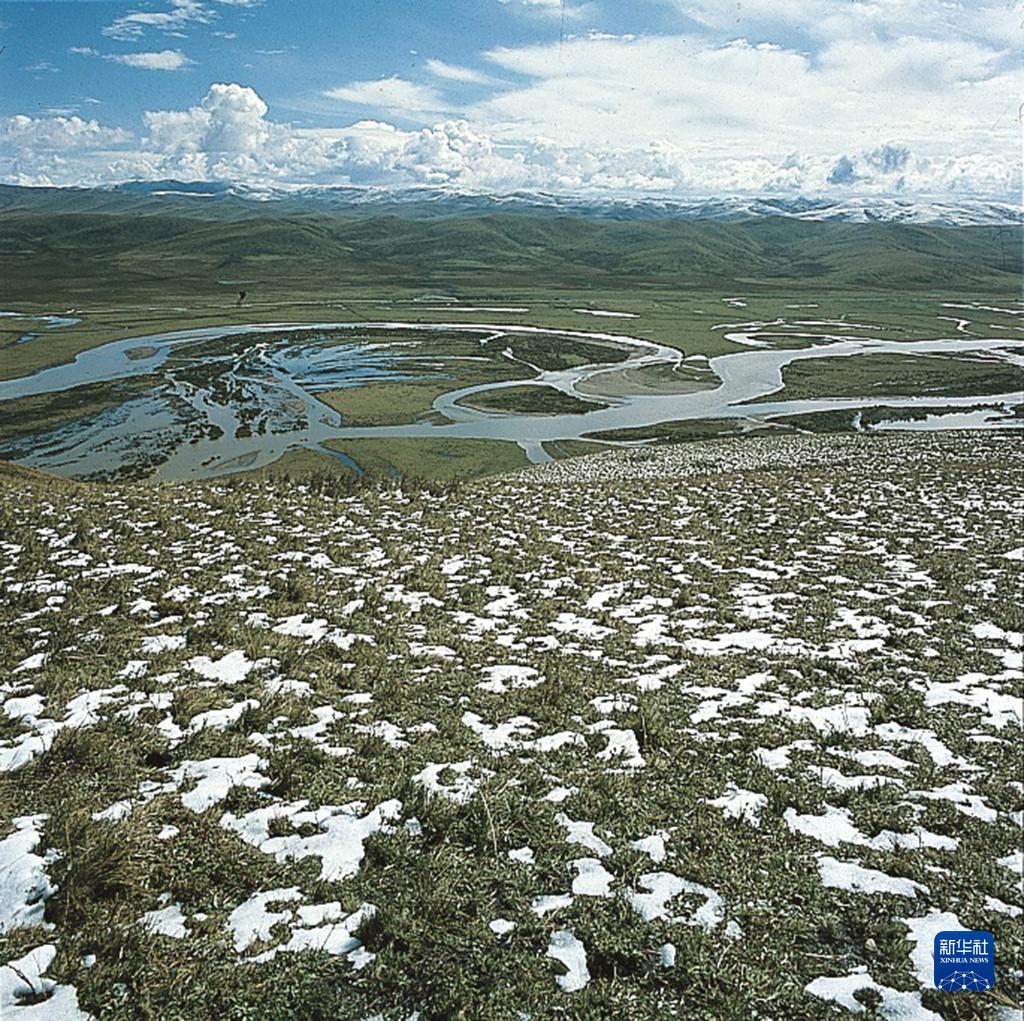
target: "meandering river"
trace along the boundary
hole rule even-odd
[[[7,444],[3,455],[22,463],[73,477],[105,474],[133,464],[149,464],[157,477],[168,479],[202,478],[269,464],[294,446],[324,449],[324,441],[351,438],[445,436],[516,441],[534,462],[550,458],[542,444],[584,438],[591,433],[697,419],[738,419],[755,425],[776,416],[880,406],[895,408],[1001,406],[1004,413],[968,411],[899,423],[899,428],[1000,427],[1013,424],[1007,409],[1024,400],[1021,391],[995,395],[827,399],[749,403],[781,390],[783,368],[798,360],[873,354],[923,355],[1014,351],[1024,350],[1024,340],[967,336],[923,341],[892,341],[840,334],[816,336],[814,346],[795,349],[756,347],[716,357],[707,364],[719,385],[686,393],[626,393],[605,383],[627,371],[678,367],[683,356],[679,350],[619,333],[549,329],[497,323],[276,323],[206,328],[130,338],[81,352],[74,361],[0,384],[0,401],[52,393],[82,385],[163,373],[167,382],[110,410]],[[405,332],[471,333],[492,340],[521,335],[595,342],[627,349],[627,360],[538,372],[534,382],[595,403],[587,414],[534,415],[476,410],[459,402],[468,395],[525,382],[498,382],[453,390],[436,399],[433,408],[447,419],[399,426],[349,427],[315,393],[390,377],[401,372],[402,345],[376,343],[371,338]],[[168,357],[192,344],[241,335],[261,337],[243,351],[218,355],[210,361],[221,362],[216,394],[169,371]],[[309,340],[310,333],[358,333],[351,344],[329,344]],[[255,434],[247,426],[256,414],[262,423]],[[181,408],[187,408],[191,428],[184,428]]]

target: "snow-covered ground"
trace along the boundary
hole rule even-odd
[[[263,482],[99,489],[0,473],[0,964],[0,1013],[6,1021],[144,1016],[147,1003],[181,1019],[237,1016],[382,1017],[473,1017],[847,1016],[875,997],[881,1017],[964,1017],[929,987],[931,937],[942,928],[991,929],[1000,951],[999,991],[1020,999],[1022,823],[1021,444],[987,433],[868,437],[780,437],[635,450],[553,464],[446,492]]]

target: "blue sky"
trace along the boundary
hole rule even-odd
[[[133,178],[230,179],[258,185],[347,184],[683,194],[859,193],[1012,196],[1019,193],[1019,26],[1012,6],[1003,0],[567,0],[180,0],[32,2],[0,0],[0,180],[26,184],[92,184]]]
[[[208,3],[209,22],[188,21],[166,32],[147,30],[136,39],[116,39],[104,34],[124,13],[171,11],[171,3],[122,4],[95,0],[28,2],[6,0],[0,3],[7,47],[0,113],[42,116],[56,109],[96,114],[84,102],[85,95],[102,101],[104,123],[130,129],[137,127],[143,110],[186,108],[198,100],[212,81],[240,82],[255,87],[274,113],[304,126],[335,122],[346,113],[357,119],[361,109],[325,100],[323,91],[349,81],[399,75],[430,82],[424,63],[431,58],[458,64],[472,63],[483,49],[558,37],[560,19],[519,17],[511,5],[465,0],[441,3],[418,0],[309,0],[242,5]],[[182,52],[192,63],[177,72],[140,76],[134,68],[71,53],[75,48],[93,48],[109,56],[170,49]]]

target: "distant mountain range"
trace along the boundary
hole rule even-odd
[[[186,214],[202,210],[202,216],[243,216],[259,210],[285,215],[310,215],[321,209],[341,213],[420,218],[514,214],[573,216],[596,220],[625,221],[681,219],[732,222],[769,218],[856,223],[895,223],[937,227],[1024,225],[1024,207],[1005,202],[978,199],[946,200],[867,197],[845,199],[754,197],[683,199],[667,197],[622,197],[565,195],[524,191],[505,194],[477,194],[430,187],[403,189],[347,187],[310,187],[295,189],[250,186],[221,182],[164,181],[137,181],[91,189],[24,188],[0,185],[0,210],[30,210],[56,212],[126,212]]]

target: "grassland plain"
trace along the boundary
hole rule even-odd
[[[449,1018],[914,1018],[951,1021],[1012,1018],[1022,995],[1021,572],[1021,443],[998,435],[953,433],[858,437],[755,437],[595,455],[455,487],[357,486],[335,477],[233,479],[216,484],[88,486],[7,468],[0,475],[0,962],[0,1014],[16,1020]],[[930,990],[932,933],[955,928],[992,929],[998,945],[997,989],[982,995]]]
[[[1008,393],[1018,390],[1024,395],[1024,364],[1015,364],[992,358],[966,354],[955,357],[880,355],[865,354],[851,359],[810,359],[788,365],[783,370],[784,390],[758,399],[770,401],[824,397],[860,397],[905,395],[934,397],[938,402],[943,397],[980,396]]]
[[[1020,275],[1020,246],[1007,239],[1021,228],[945,228],[887,224],[809,223],[771,219],[732,223],[681,221],[614,223],[567,217],[490,215],[432,219],[332,214],[281,216],[268,208],[225,217],[194,206],[186,216],[108,196],[47,210],[46,201],[64,203],[61,195],[0,196],[0,274],[3,310],[42,314],[73,308],[82,322],[18,344],[38,323],[0,319],[0,379],[22,375],[107,341],[175,329],[261,321],[390,318],[414,305],[419,322],[444,322],[445,302],[418,299],[458,297],[467,306],[525,308],[504,318],[565,329],[587,321],[579,309],[624,310],[641,318],[625,320],[637,335],[710,355],[734,349],[707,326],[727,295],[759,295],[758,316],[774,318],[795,302],[837,319],[850,308],[851,296],[874,311],[895,339],[934,327],[934,298],[941,295],[1013,299]],[[236,304],[241,290],[246,291],[244,314]]]
[[[738,284],[735,290],[685,285],[626,289],[599,282],[583,287],[450,285],[437,293],[425,283],[418,286],[359,286],[330,279],[316,285],[252,284],[244,305],[238,306],[236,286],[216,283],[192,288],[166,277],[147,292],[111,273],[70,296],[58,287],[26,299],[15,278],[5,280],[3,309],[37,316],[70,310],[82,322],[56,329],[42,329],[31,318],[0,318],[0,379],[13,378],[73,359],[77,353],[116,340],[187,329],[261,322],[390,321],[440,323],[471,319],[562,329],[607,329],[677,347],[689,354],[719,355],[740,349],[715,328],[725,320],[802,319],[802,314],[818,319],[861,321],[866,316],[888,340],[951,336],[954,326],[936,316],[956,314],[943,304],[971,302],[1012,309],[1019,296],[1008,288],[966,298],[963,288],[894,294],[882,288],[838,287],[824,280],[783,287],[771,282]],[[635,319],[605,319],[578,312],[579,308],[628,311]],[[1014,318],[986,310],[983,318],[1005,332],[1013,329]],[[738,293],[743,305],[728,304],[722,299]],[[488,314],[492,308],[524,310]],[[436,298],[458,298],[458,306]],[[36,338],[20,343],[30,333]]]
[[[442,436],[437,438],[395,438],[328,441],[327,446],[345,454],[359,465],[361,471],[373,477],[389,476],[407,478],[411,480],[443,484],[501,472],[524,466],[528,463],[524,451],[514,443],[473,439],[452,439]]]
[[[943,338],[1020,340],[1019,301],[994,295],[967,297],[958,292],[894,293],[863,290],[811,292],[803,284],[788,292],[759,285],[734,294],[699,290],[481,291],[435,294],[426,290],[354,291],[343,298],[248,298],[244,308],[224,299],[225,283],[219,300],[165,296],[161,304],[78,307],[55,325],[27,318],[31,308],[0,319],[0,379],[24,375],[110,340],[202,326],[241,326],[248,322],[369,322],[380,328],[339,333],[330,343],[376,349],[375,363],[366,379],[340,379],[335,390],[320,383],[314,396],[355,428],[446,421],[432,404],[449,391],[482,383],[532,378],[541,370],[558,371],[589,362],[620,360],[624,350],[580,336],[552,338],[506,332],[517,325],[596,334],[609,332],[668,342],[686,354],[679,367],[649,366],[583,380],[578,393],[594,398],[706,390],[716,385],[707,358],[757,348],[802,348],[833,343],[838,337],[899,342]],[[19,457],[38,438],[61,444],[78,432],[116,420],[130,401],[171,400],[168,410],[177,424],[128,464],[97,471],[97,476],[139,477],[156,469],[175,449],[174,429],[190,428],[189,439],[215,432],[202,424],[210,406],[236,407],[243,427],[235,438],[255,438],[236,468],[257,457],[254,441],[270,427],[271,417],[243,382],[219,379],[252,336],[240,335],[228,340],[213,339],[172,354],[161,368],[143,375],[0,402],[0,440],[8,457]],[[900,394],[934,397],[936,414],[957,395],[1021,389],[1022,371],[1016,363],[957,353],[924,357],[866,353],[855,357],[814,359],[786,367],[786,387],[770,399],[818,395],[871,399]],[[447,480],[461,473],[485,474],[514,466],[520,454],[492,443],[490,463],[477,456],[483,447],[453,458],[452,444],[429,441],[359,443],[370,467]],[[546,414],[597,406],[565,401],[555,391],[505,390],[463,400],[508,413]],[[658,426],[605,431],[597,438],[608,441],[687,439],[709,434],[703,422],[669,422]],[[776,429],[851,429],[859,422],[855,411],[773,419]],[[389,336],[385,323],[501,323],[491,338],[455,331],[400,331]],[[209,394],[211,401],[191,410],[177,398],[193,392]],[[548,450],[556,456],[594,449],[566,440]],[[389,450],[401,453],[401,465],[379,461]],[[157,346],[140,340],[137,350],[152,356]],[[738,427],[724,422],[711,433],[736,432]],[[294,401],[286,397],[282,410],[295,413]],[[255,344],[257,373],[266,371]]]
[[[465,396],[458,403],[478,409],[536,414],[582,414],[601,406],[600,402],[586,401],[547,387],[525,385],[503,388]]]

